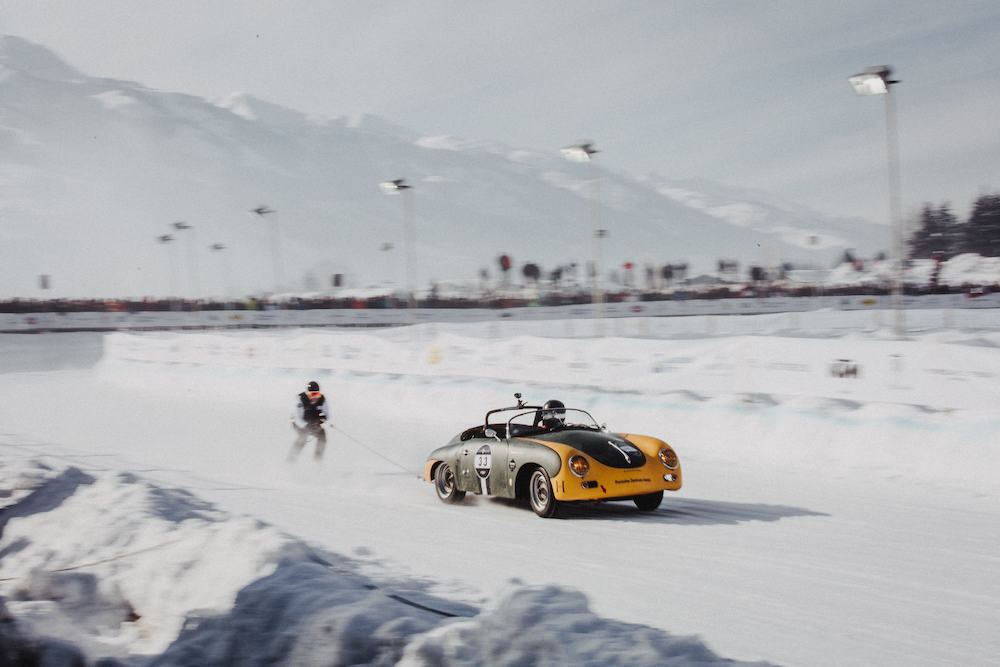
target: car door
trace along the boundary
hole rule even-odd
[[[459,463],[461,482],[460,488],[469,492],[487,495],[504,495],[509,474],[507,467],[507,445],[505,441],[494,438],[476,438],[467,442],[462,451]]]

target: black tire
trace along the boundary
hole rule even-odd
[[[648,512],[656,510],[661,504],[663,497],[663,490],[657,492],[634,497],[633,500],[639,511]]]
[[[456,503],[462,500],[467,493],[457,489],[457,481],[454,473],[451,467],[447,463],[441,462],[435,470],[434,481],[435,489],[439,498],[446,503]]]
[[[534,469],[530,475],[528,487],[528,498],[531,508],[539,517],[550,518],[556,515],[558,503],[554,496],[550,479],[545,470],[539,467]]]

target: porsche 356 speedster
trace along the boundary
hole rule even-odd
[[[431,452],[426,462],[424,479],[433,483],[440,499],[447,503],[459,502],[467,493],[526,500],[537,515],[552,518],[564,502],[630,500],[642,511],[653,511],[661,504],[664,490],[675,491],[683,486],[679,458],[669,444],[651,436],[610,432],[585,410],[566,407],[561,401],[549,401],[542,405],[528,405],[515,393],[517,405],[488,410],[483,423],[465,429],[447,444]]]

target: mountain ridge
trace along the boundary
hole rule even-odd
[[[848,247],[869,255],[886,248],[886,228],[728,195],[729,186],[692,186],[699,181],[672,182],[653,176],[641,181],[605,168],[598,155],[592,167],[568,162],[552,150],[512,148],[496,141],[425,135],[374,115],[317,118],[244,92],[214,101],[182,93],[150,89],[139,83],[83,75],[46,48],[17,37],[0,36],[0,231],[8,268],[0,277],[0,296],[64,296],[243,295],[274,290],[328,289],[332,274],[341,274],[351,286],[405,283],[404,228],[412,222],[417,288],[426,289],[432,281],[497,279],[500,254],[513,256],[516,269],[530,261],[547,272],[574,264],[581,283],[585,265],[593,260],[594,196],[599,203],[596,224],[609,232],[601,245],[603,274],[626,263],[653,267],[683,262],[700,271],[712,270],[718,259],[735,259],[743,265],[789,263],[830,266]],[[410,207],[378,191],[378,181],[406,178]],[[35,281],[50,274],[54,291],[40,295]],[[276,213],[259,217],[250,211],[264,204]],[[170,232],[175,242],[160,245],[155,239]],[[192,229],[179,231],[170,226],[181,219]],[[226,246],[221,253],[208,249],[217,242]]]

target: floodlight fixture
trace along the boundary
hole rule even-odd
[[[590,162],[591,156],[599,151],[593,147],[592,142],[582,142],[580,143],[567,146],[560,149],[561,154],[568,160],[576,162]]]
[[[862,96],[885,94],[889,93],[889,86],[900,82],[891,78],[892,70],[890,66],[884,65],[870,67],[862,72],[849,77],[849,81],[857,94]]]
[[[395,180],[379,182],[379,186],[383,193],[389,195],[395,195],[406,189],[413,187],[405,183],[404,179],[395,179]]]

